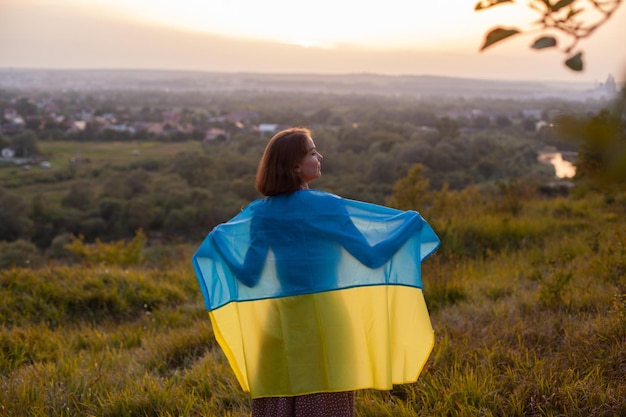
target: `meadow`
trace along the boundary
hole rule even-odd
[[[439,251],[423,263],[424,290],[436,336],[435,347],[417,383],[394,387],[389,393],[370,390],[356,392],[356,416],[626,416],[626,196],[623,192],[608,196],[581,188],[566,197],[548,198],[521,186],[493,195],[472,186],[460,191],[444,190],[432,193],[429,206],[421,211],[443,240]],[[81,260],[69,265],[51,262],[35,268],[0,269],[0,416],[249,416],[250,400],[240,389],[214,337],[190,260],[197,244],[161,245],[147,241],[140,232],[131,242],[86,243],[75,238],[70,248]]]
[[[0,180],[5,188],[19,188],[20,195],[24,197],[31,197],[44,192],[48,195],[58,194],[62,196],[69,188],[67,180],[77,177],[85,177],[101,171],[126,169],[134,164],[156,163],[171,160],[172,156],[182,152],[198,152],[202,149],[200,142],[186,141],[181,143],[173,142],[149,142],[145,141],[119,142],[81,142],[59,141],[49,142],[41,141],[39,145],[41,159],[50,163],[52,168],[45,169],[37,165],[30,166],[28,170],[22,167],[10,164],[0,164]],[[89,174],[80,175],[82,171],[91,170]],[[57,181],[58,177],[63,181]]]

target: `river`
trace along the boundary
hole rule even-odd
[[[571,178],[575,176],[576,170],[574,165],[568,160],[563,158],[563,152],[553,152],[541,152],[538,157],[539,161],[553,165],[555,173],[558,178]],[[573,155],[575,158],[575,153],[568,153],[568,157]]]

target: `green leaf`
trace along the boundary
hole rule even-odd
[[[535,49],[542,49],[551,47],[555,47],[557,44],[557,39],[551,36],[545,36],[536,40],[531,47]]]
[[[566,7],[573,3],[575,1],[573,0],[561,0],[554,4],[555,5],[551,6],[551,10],[554,12],[556,12],[560,10],[561,8]]]
[[[498,27],[493,29],[486,35],[484,44],[481,46],[481,51],[494,44],[512,36],[520,33],[520,30],[513,28],[504,28]]]
[[[574,71],[582,71],[583,67],[582,52],[580,52],[572,56],[565,61],[565,65]]]
[[[487,9],[503,3],[513,3],[513,0],[482,0],[475,4],[475,11],[477,11]]]

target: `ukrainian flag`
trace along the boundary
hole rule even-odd
[[[342,198],[322,191],[302,190],[296,192],[255,201],[230,221],[215,228],[206,238],[193,257],[193,263],[213,326],[215,337],[225,353],[243,390],[251,393],[252,398],[343,391],[370,388],[388,390],[394,385],[416,381],[433,347],[434,335],[423,295],[420,269],[421,261],[438,247],[439,239],[425,220],[416,211],[403,211]]]

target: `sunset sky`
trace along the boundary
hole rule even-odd
[[[584,51],[586,67],[582,73],[571,72],[562,63],[565,56],[557,50],[533,51],[528,47],[538,34],[525,35],[498,45],[484,52],[479,52],[485,33],[495,25],[527,27],[538,17],[522,1],[479,12],[472,10],[477,0],[386,0],[382,1],[340,0],[299,1],[295,0],[0,0],[0,68],[120,68],[279,73],[366,73],[428,75],[521,80],[604,81],[610,73],[621,81],[626,77],[626,6],[622,5],[615,15],[590,38],[579,45]]]

